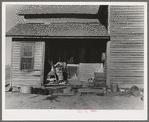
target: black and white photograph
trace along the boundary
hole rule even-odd
[[[2,74],[3,78],[2,82],[3,98],[3,118],[6,120],[21,120],[21,118],[25,120],[72,120],[125,120],[126,118],[130,120],[147,120],[147,2],[44,2],[40,2],[3,2],[2,11],[2,34],[3,38],[2,43],[2,60],[3,65]],[[107,114],[103,112],[109,112]]]

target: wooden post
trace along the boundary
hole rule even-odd
[[[106,85],[109,86],[110,86],[110,42],[111,41],[107,42],[107,64],[106,77]]]
[[[10,74],[10,87],[12,87],[12,71],[13,59],[13,44],[11,40],[11,61]]]
[[[45,54],[45,42],[42,42],[42,60],[41,71],[40,82],[41,80],[41,85],[44,85],[44,68]]]

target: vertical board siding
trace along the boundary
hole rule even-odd
[[[20,70],[21,48],[21,41],[12,41],[12,85],[40,85],[40,76],[34,76],[34,71],[32,72],[28,72],[22,71]],[[41,69],[42,58],[41,51],[42,47],[41,46],[41,42],[35,42],[35,51],[34,66],[34,70],[36,70],[40,71]]]
[[[34,69],[37,70],[41,70],[42,58],[42,42],[36,42],[35,45],[35,54],[34,65]]]
[[[113,5],[109,6],[110,13],[109,14],[109,29],[111,38],[110,45],[110,52],[109,50],[110,55],[110,59],[109,74],[108,76],[110,81],[109,84],[113,83],[126,84],[143,84],[144,78],[144,7],[142,6],[126,6]]]

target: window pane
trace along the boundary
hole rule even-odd
[[[27,64],[23,64],[23,69],[27,69]]]
[[[27,50],[32,50],[32,46],[26,45],[28,46],[24,46],[24,50],[29,51]]]
[[[27,56],[27,52],[24,52],[24,56]]]
[[[32,52],[30,51],[28,51],[28,56],[32,56]]]
[[[24,46],[24,48],[23,53],[24,51],[23,56],[32,56],[32,46]]]
[[[28,63],[32,63],[32,59],[28,58]]]
[[[24,52],[27,52],[27,46],[24,46]]]
[[[27,61],[27,59],[23,58],[22,59],[22,63],[26,63]]]
[[[31,64],[28,64],[28,69],[31,69]]]
[[[32,46],[27,46],[27,50],[31,50],[30,51],[32,50]]]

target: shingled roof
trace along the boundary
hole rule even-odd
[[[17,9],[17,14],[49,14],[53,13],[51,14],[56,13],[80,13],[95,14],[98,12],[100,6],[98,5],[28,5],[24,6],[19,9]]]
[[[100,23],[79,23],[71,22],[67,22],[65,23],[30,23],[18,24],[9,30],[6,34],[6,36],[24,36],[41,37],[60,36],[108,36],[108,33],[105,27]]]

